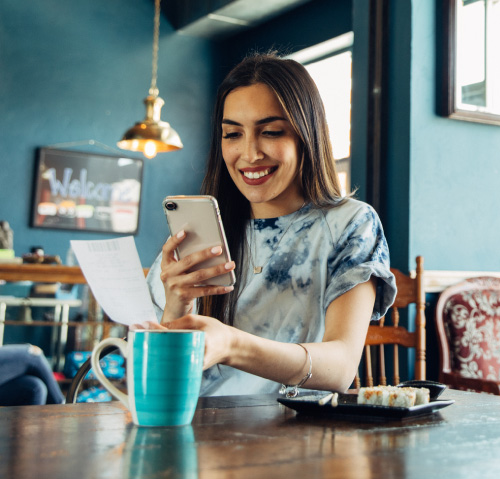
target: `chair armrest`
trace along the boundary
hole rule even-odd
[[[439,381],[454,389],[465,390],[473,390],[479,392],[484,392],[496,395],[500,395],[500,382],[498,382],[491,380],[475,378],[467,378],[454,373],[441,373]]]

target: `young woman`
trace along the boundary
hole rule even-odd
[[[152,328],[197,329],[205,331],[206,343],[202,396],[277,392],[281,384],[324,390],[345,390],[350,386],[359,363],[370,319],[379,319],[392,303],[396,292],[394,278],[390,271],[388,248],[378,216],[370,206],[350,198],[342,198],[334,163],[322,101],[313,81],[303,66],[292,60],[282,59],[272,54],[256,54],[245,59],[230,72],[219,88],[214,114],[211,149],[202,192],[217,197],[233,261],[224,265],[186,274],[194,264],[221,253],[221,247],[203,250],[177,262],[174,249],[187,237],[185,231],[168,239],[149,273],[148,281],[161,325],[144,325]],[[237,278],[236,287],[196,287],[200,280],[217,276],[233,269]]]

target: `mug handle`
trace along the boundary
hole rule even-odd
[[[100,382],[108,391],[125,405],[129,410],[129,400],[128,395],[122,392],[111,383],[108,378],[106,378],[102,371],[99,360],[101,351],[105,348],[110,346],[114,346],[119,349],[122,354],[126,359],[127,355],[127,342],[119,338],[107,338],[99,343],[94,349],[91,356],[91,365],[97,378]]]

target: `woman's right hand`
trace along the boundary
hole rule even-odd
[[[194,266],[208,259],[222,254],[222,246],[217,246],[193,253],[178,261],[175,252],[177,248],[186,237],[185,231],[181,231],[176,236],[172,236],[167,240],[162,249],[161,272],[160,277],[164,285],[165,291],[166,305],[162,319],[163,324],[193,312],[194,299],[206,296],[225,294],[233,290],[233,286],[198,286],[202,281],[222,275],[234,269],[236,265],[233,261],[223,264],[191,272],[187,272]]]

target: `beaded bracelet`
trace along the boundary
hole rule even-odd
[[[306,347],[301,344],[297,343],[296,344],[302,347],[305,351],[309,360],[309,369],[308,373],[304,376],[298,384],[294,385],[288,385],[282,384],[279,393],[284,394],[288,398],[295,398],[298,394],[298,388],[302,387],[306,382],[306,381],[312,377],[312,359],[310,354]]]

